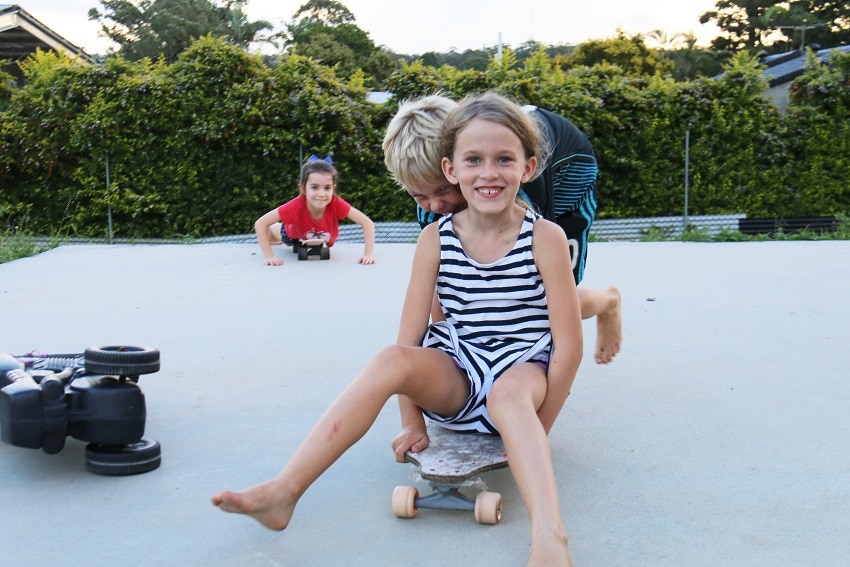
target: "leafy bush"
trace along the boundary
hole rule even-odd
[[[620,68],[607,64],[563,70],[541,49],[519,62],[509,50],[483,70],[428,67],[420,61],[402,65],[388,80],[395,97],[381,106],[366,101],[368,78],[361,71],[342,81],[334,70],[305,57],[290,54],[271,63],[210,36],[197,41],[172,64],[144,59],[134,63],[115,56],[99,66],[86,66],[59,55],[39,52],[20,64],[26,83],[16,90],[5,74],[0,80],[0,232],[106,237],[108,212],[112,217],[115,236],[132,238],[248,234],[255,218],[295,195],[300,161],[310,154],[331,155],[340,172],[339,193],[377,221],[414,221],[412,201],[396,187],[384,169],[381,146],[384,130],[400,101],[440,91],[455,98],[493,88],[523,103],[535,104],[566,115],[590,136],[600,161],[599,218],[650,217],[682,214],[684,204],[685,138],[689,134],[689,215],[744,213],[752,217],[827,216],[850,212],[850,56],[835,55],[831,67],[813,61],[794,86],[788,112],[783,116],[762,96],[765,86],[756,61],[745,55],[733,57],[721,78],[678,82],[666,76],[627,76]]]

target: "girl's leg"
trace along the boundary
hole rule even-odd
[[[537,365],[527,363],[514,366],[497,379],[488,398],[487,409],[503,439],[511,471],[529,515],[531,530],[531,550],[527,566],[571,566],[566,531],[562,523],[557,488],[547,435],[536,414],[545,397],[547,384],[545,371]]]
[[[271,245],[279,245],[283,244],[281,236],[281,222],[277,222],[272,224],[268,226],[269,240]]]
[[[366,433],[389,398],[396,393],[410,397],[418,405],[440,413],[451,414],[459,410],[465,402],[468,395],[468,382],[448,355],[436,349],[417,347],[404,347],[395,345],[382,349],[355,379],[337,398],[319,420],[280,472],[272,480],[238,492],[224,491],[212,496],[212,503],[225,511],[250,515],[270,529],[282,530],[287,526],[299,498],[318,477],[350,447]]]

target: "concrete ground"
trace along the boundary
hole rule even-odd
[[[356,265],[362,245],[339,243],[328,261],[299,262],[283,248],[284,267],[264,267],[255,244],[64,246],[37,256],[0,265],[0,352],[80,352],[87,346],[123,344],[156,347],[161,351],[162,371],[140,378],[148,408],[146,436],[162,443],[162,467],[149,473],[123,477],[102,477],[85,471],[84,443],[70,437],[63,451],[54,455],[0,443],[0,561],[3,565],[170,566],[523,566],[528,548],[528,517],[507,469],[485,475],[489,488],[504,494],[504,516],[499,526],[478,526],[468,513],[422,510],[416,520],[396,519],[389,508],[393,486],[409,483],[410,466],[394,463],[388,444],[399,428],[395,402],[388,403],[371,432],[324,475],[303,498],[286,533],[270,532],[247,518],[222,513],[208,499],[221,488],[243,488],[274,475],[328,404],[380,346],[393,342],[413,251],[412,244],[378,244],[376,266]],[[585,286],[619,285],[624,299],[624,350],[610,366],[593,363],[594,322],[585,322],[585,356],[572,394],[550,437],[574,560],[579,567],[850,566],[850,293],[850,242],[762,242],[758,243],[592,243]]]

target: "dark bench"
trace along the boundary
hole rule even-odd
[[[785,233],[797,233],[804,230],[808,230],[819,233],[832,232],[837,231],[837,221],[835,217],[792,217],[788,218],[738,219],[739,230],[743,234],[753,235],[764,234],[774,234],[780,230]]]

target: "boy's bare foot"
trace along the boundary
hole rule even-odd
[[[595,359],[598,364],[608,364],[620,350],[622,334],[621,297],[619,290],[612,286],[605,291],[610,294],[608,309],[596,316],[597,322],[597,339],[595,355]]]
[[[280,531],[287,527],[293,513],[297,499],[283,493],[270,481],[244,490],[236,492],[225,490],[214,495],[211,499],[212,504],[227,512],[249,515],[269,529]]]

